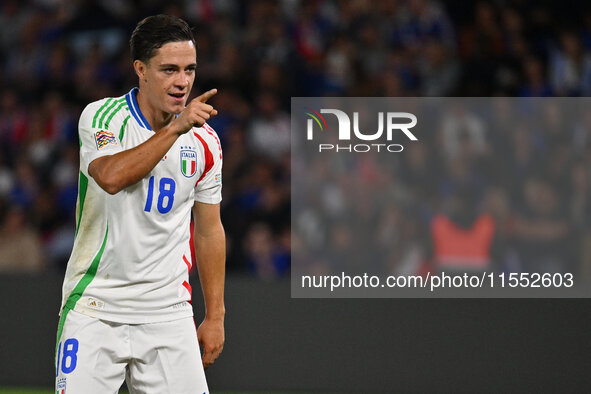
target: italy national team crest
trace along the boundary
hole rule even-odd
[[[66,392],[66,378],[60,378],[57,383],[56,390],[56,394],[65,394]]]
[[[181,164],[181,170],[182,174],[186,177],[191,177],[195,174],[196,170],[196,152],[189,150],[181,150],[180,154]]]

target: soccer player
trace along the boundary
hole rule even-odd
[[[139,87],[118,98],[106,98],[90,104],[84,109],[79,122],[80,157],[79,190],[77,208],[76,238],[65,276],[56,350],[56,392],[92,394],[116,393],[125,379],[131,393],[208,393],[204,371],[220,354],[224,341],[224,317],[225,237],[220,218],[222,152],[217,134],[205,122],[218,112],[206,102],[218,91],[211,90],[187,103],[196,74],[196,50],[194,37],[187,23],[177,17],[158,15],[141,20],[130,39],[133,66],[139,79]],[[197,331],[193,318],[189,272],[192,266],[190,224],[191,210],[194,218],[194,238],[196,261],[205,303],[205,318]],[[201,359],[199,345],[204,348]]]

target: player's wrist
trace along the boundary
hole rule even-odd
[[[179,136],[183,133],[181,132],[180,131],[178,125],[174,122],[165,127],[164,129],[165,133],[171,135],[175,136]]]
[[[223,322],[225,315],[225,310],[224,306],[219,308],[212,309],[208,309],[206,310],[205,319],[208,320],[220,320]]]

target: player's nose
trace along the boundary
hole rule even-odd
[[[174,81],[175,86],[181,89],[184,89],[188,87],[190,83],[190,77],[180,72],[176,79]]]

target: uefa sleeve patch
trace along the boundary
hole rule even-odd
[[[118,145],[118,143],[113,133],[109,131],[105,130],[98,131],[100,132],[95,133],[95,139],[98,151],[99,150],[110,145]]]

